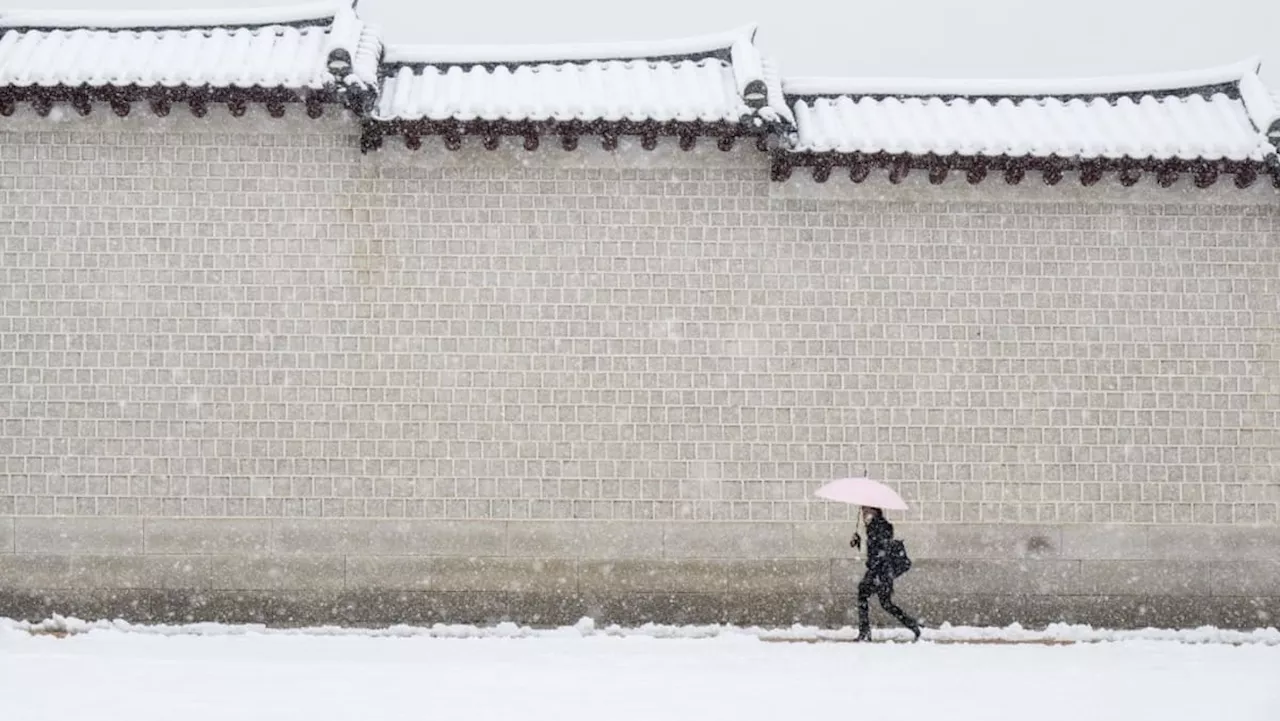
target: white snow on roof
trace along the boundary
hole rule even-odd
[[[1199,96],[1158,98],[1148,95],[1137,101],[1124,96],[1113,104],[1104,99],[1003,99],[993,102],[987,99],[885,98],[843,96],[795,102],[799,141],[794,151],[877,152],[919,154],[1104,158],[1210,159],[1261,160],[1273,151],[1263,135],[1251,122],[1242,102],[1217,93],[1209,99]]]
[[[844,152],[1036,157],[1262,160],[1275,152],[1265,136],[1266,127],[1277,117],[1276,108],[1255,77],[1257,65],[1253,62],[1203,71],[1156,76],[1082,80],[953,82],[804,79],[784,81],[784,88],[793,104],[799,139],[792,150],[799,152]]]
[[[404,65],[393,75],[385,79],[375,117],[382,119],[528,120],[683,121],[734,121],[750,111],[739,96],[732,68],[723,60],[708,59],[696,61],[623,61],[522,65],[513,70],[504,65],[491,71],[479,66],[427,66],[419,70]]]
[[[333,18],[338,12],[351,8],[351,4],[331,1],[278,7],[192,10],[143,11],[25,10],[0,12],[0,28],[31,28],[100,29],[222,27],[253,26],[311,22]]]
[[[321,89],[336,82],[376,83],[378,42],[350,7],[327,4],[286,8],[190,13],[125,13],[101,17],[77,13],[7,13],[0,20],[0,85],[21,86],[141,86],[283,87]],[[354,68],[342,78],[334,78],[327,65],[331,51],[346,49]],[[316,25],[297,27],[277,23],[319,21]],[[114,19],[115,25],[99,22]]]
[[[794,128],[795,119],[791,109],[788,105],[782,87],[782,80],[777,63],[771,59],[762,59],[762,74],[767,90],[769,101],[769,110],[773,115],[771,119],[777,121],[787,128]]]
[[[384,81],[375,117],[382,119],[580,121],[734,122],[754,112],[745,99],[750,86],[766,90],[763,60],[751,41],[756,29],[751,26],[730,33],[663,42],[487,48],[481,47],[388,47],[384,61],[392,70]],[[780,92],[771,99],[783,108]]]
[[[1272,124],[1280,120],[1280,108],[1256,74],[1251,73],[1242,78],[1239,85],[1239,90],[1242,102],[1246,108],[1253,123],[1261,132],[1266,133]]]

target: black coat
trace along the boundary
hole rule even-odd
[[[893,525],[882,516],[876,516],[867,525],[867,544],[866,567],[872,575],[893,578],[889,559],[889,546],[894,537]]]

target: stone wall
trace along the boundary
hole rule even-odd
[[[561,150],[393,148],[361,156],[352,123],[212,116],[203,120],[6,119],[0,144],[0,615],[71,613],[150,619],[266,620],[277,623],[618,620],[845,623],[856,569],[849,509],[811,498],[829,478],[868,474],[898,486],[913,508],[894,517],[918,565],[901,583],[901,602],[933,623],[1077,620],[1114,625],[1267,624],[1280,612],[1280,208],[1274,189],[1123,189],[1111,181],[1084,191],[1070,178],[1057,188],[868,183],[769,182],[766,158],[750,150]]]

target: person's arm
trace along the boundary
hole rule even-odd
[[[859,519],[855,519],[855,526],[854,533],[850,541],[850,547],[859,550],[861,550],[862,539],[858,532],[859,523]]]

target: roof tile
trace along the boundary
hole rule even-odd
[[[660,62],[624,61],[522,65],[512,69],[504,65],[491,69],[480,66],[420,67],[401,66],[385,80],[375,118],[384,119],[551,121],[651,121],[716,122],[735,121],[750,111],[738,96],[731,66],[717,58],[697,61]]]
[[[798,132],[795,152],[873,153],[1037,157],[1261,160],[1273,151],[1262,132],[1255,128],[1241,99],[1221,93],[1209,95],[1120,97],[1114,100],[1103,98],[972,98],[839,96],[793,99]]]
[[[279,12],[248,14],[244,26],[200,25],[203,21],[225,19],[190,13],[169,13],[153,16],[125,15],[137,27],[72,27],[62,14],[19,13],[0,15],[0,86],[28,87],[175,86],[204,87],[279,87],[320,89],[335,83],[374,83],[379,46],[349,6],[320,5],[304,7],[311,15]],[[335,79],[327,66],[331,51],[346,48],[354,67],[347,77]],[[252,24],[256,19],[268,22],[262,25]]]
[[[732,34],[647,44],[535,46],[481,51],[466,48],[390,47],[382,70],[385,78],[374,117],[383,120],[597,121],[734,123],[761,111],[754,99],[759,92],[768,106],[764,64],[752,42],[753,27]],[[771,98],[784,112],[780,92]]]

